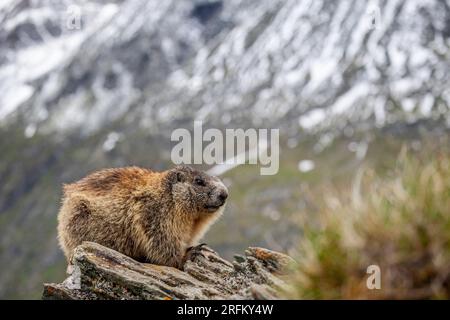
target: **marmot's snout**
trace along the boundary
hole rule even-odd
[[[209,212],[213,212],[217,210],[225,204],[226,200],[228,197],[228,191],[226,187],[219,179],[214,177],[214,181],[211,183],[215,186],[213,188],[209,193],[209,200],[206,204],[205,207]]]

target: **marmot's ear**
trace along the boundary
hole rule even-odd
[[[176,182],[185,182],[186,178],[184,173],[180,171],[176,171]]]
[[[182,166],[178,166],[170,170],[170,171],[169,177],[170,175],[170,180],[172,183],[185,182],[186,180],[186,174],[184,171],[184,167]]]

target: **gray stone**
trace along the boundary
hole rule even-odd
[[[44,283],[43,299],[80,299],[84,300],[99,299],[277,299],[281,288],[286,286],[286,278],[289,272],[289,266],[296,262],[287,255],[262,248],[250,247],[245,252],[245,256],[240,256],[239,261],[230,262],[222,258],[212,249],[203,245],[193,248],[190,253],[182,270],[170,267],[138,262],[118,252],[95,243],[86,242],[75,249],[71,265],[69,269],[72,273],[62,284]]]

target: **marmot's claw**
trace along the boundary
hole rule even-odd
[[[186,252],[194,250],[199,250],[208,245],[206,244],[208,243],[203,243],[193,246],[191,246],[186,249]]]
[[[195,259],[196,256],[200,255],[203,248],[204,247],[208,245],[205,243],[201,243],[201,244],[194,246],[188,247],[183,258],[183,262],[182,264],[186,263],[186,261],[191,260],[191,261]]]
[[[187,248],[185,253],[182,259],[182,264],[184,270],[184,265],[185,265],[187,261],[192,261],[198,253],[196,251],[194,246],[190,246],[192,247]]]

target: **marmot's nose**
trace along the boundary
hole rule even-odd
[[[227,200],[228,195],[227,191],[223,190],[221,190],[218,196],[219,199],[223,202],[225,202],[226,198]]]

